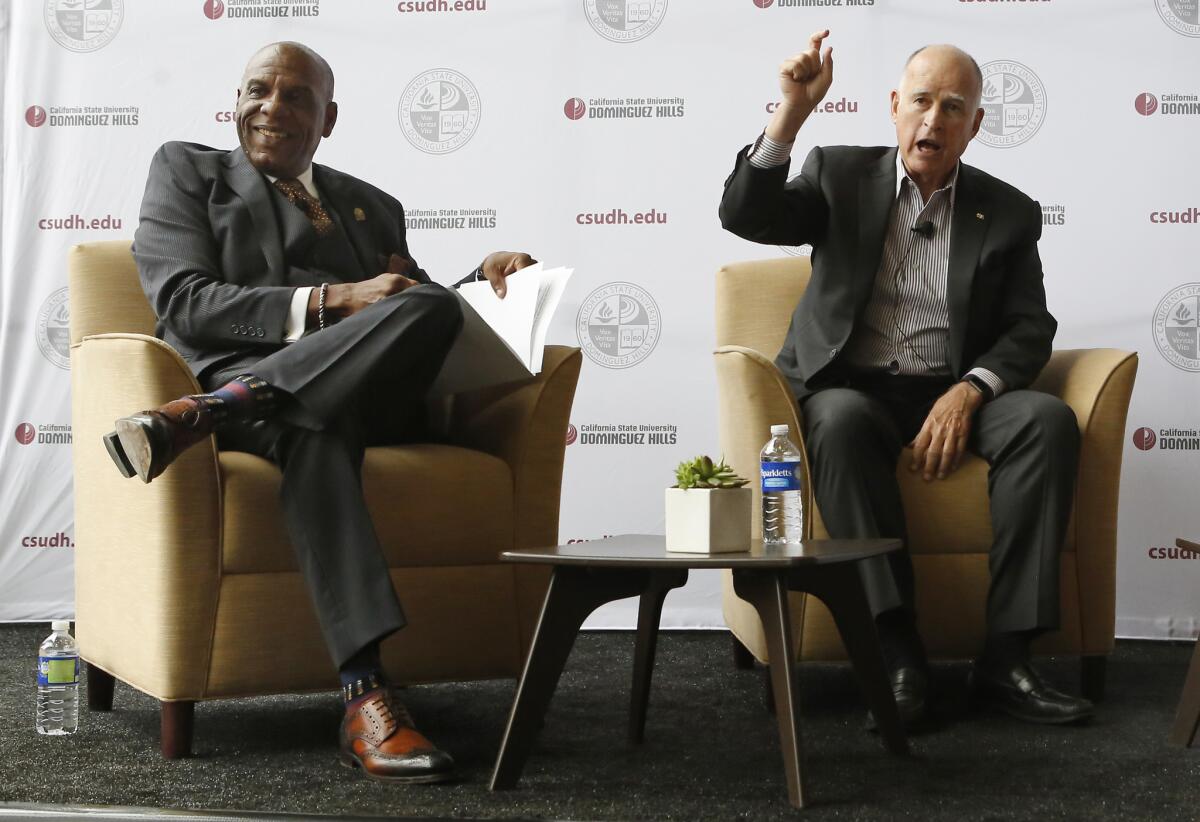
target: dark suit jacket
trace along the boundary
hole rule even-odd
[[[821,375],[838,362],[851,335],[867,308],[882,254],[889,214],[896,197],[896,148],[820,147],[812,149],[799,176],[788,182],[788,165],[763,170],[750,165],[743,149],[726,184],[720,208],[722,226],[747,240],[778,245],[812,244],[812,280],[794,311],[787,337],[775,361],[800,398],[821,386]],[[1057,323],[1047,310],[1037,245],[1042,225],[1040,206],[1013,187],[977,169],[962,164],[955,193],[948,275],[949,331],[948,360],[955,378],[977,366],[999,375],[1009,389],[1028,387],[1048,360]]]
[[[293,245],[295,232],[312,231],[306,219],[279,219],[278,196],[268,180],[252,166],[240,148],[227,152],[192,143],[168,142],[159,149],[152,160],[133,248],[143,288],[158,319],[157,335],[177,349],[198,375],[252,364],[282,347],[285,323],[295,287],[369,279],[384,271],[390,253],[412,259],[406,243],[404,213],[401,204],[388,194],[360,180],[316,163],[313,178],[326,208],[341,226],[357,258],[340,271],[318,271],[288,265],[284,249]],[[414,262],[405,275],[428,284],[429,276]]]

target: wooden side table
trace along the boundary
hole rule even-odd
[[[801,591],[820,598],[834,616],[867,703],[876,718],[884,745],[894,754],[906,753],[907,744],[888,680],[874,623],[856,564],[901,548],[899,539],[814,540],[791,546],[766,546],[756,542],[748,552],[716,554],[667,553],[662,536],[626,535],[608,539],[549,548],[503,552],[504,561],[553,565],[553,573],[516,694],[491,781],[493,791],[513,787],[519,779],[579,629],[591,611],[608,602],[632,596],[640,596],[628,738],[634,743],[642,741],[660,615],[666,593],[686,582],[690,568],[732,568],[735,591],[755,607],[763,623],[768,649],[772,685],[790,802],[802,808],[806,799],[788,591]]]

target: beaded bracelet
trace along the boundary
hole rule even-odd
[[[320,287],[318,302],[318,309],[317,316],[319,329],[323,329],[326,327],[325,312],[326,301],[329,285],[328,283],[322,283]]]

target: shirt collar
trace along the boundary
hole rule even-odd
[[[903,183],[906,179],[915,187],[916,183],[909,176],[903,162],[901,152],[897,148],[896,157],[896,196],[899,197]],[[957,181],[961,167],[961,161],[957,161],[948,183],[937,191],[949,190],[949,203],[951,210],[954,207]]]
[[[306,170],[296,177],[297,181],[301,183],[310,195],[319,201],[320,197],[313,180],[313,166],[311,163]],[[273,185],[279,178],[269,174],[264,174]]]

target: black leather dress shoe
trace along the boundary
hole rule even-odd
[[[1043,724],[1066,724],[1086,721],[1094,716],[1094,706],[1089,700],[1064,694],[1047,684],[1029,663],[1020,663],[1007,670],[995,671],[976,664],[971,673],[970,689],[973,700],[982,706],[999,710],[1027,722]]]
[[[920,725],[926,718],[928,678],[925,668],[912,665],[901,665],[889,671],[889,682],[896,704],[902,727],[906,730],[911,730]],[[868,711],[868,730],[877,731],[877,724],[872,713]]]
[[[117,468],[127,478],[137,475],[146,484],[161,474],[180,453],[208,436],[213,430],[212,414],[200,403],[186,396],[163,406],[116,420],[113,431],[103,437],[105,447]]]

